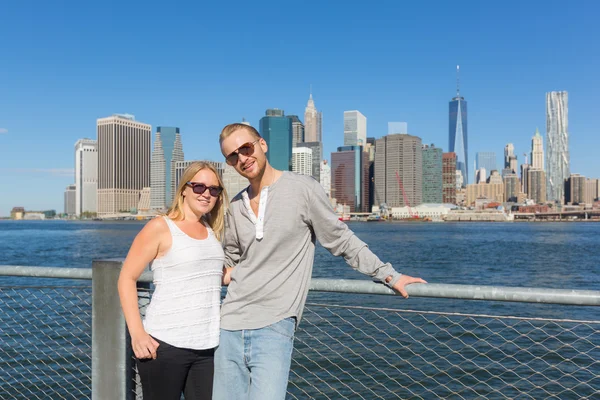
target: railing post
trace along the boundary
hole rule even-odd
[[[117,282],[122,265],[122,260],[102,260],[92,262],[92,400],[119,399],[128,400],[134,398],[133,383],[133,373],[130,343],[127,339],[127,331],[125,321],[121,309],[117,286]]]

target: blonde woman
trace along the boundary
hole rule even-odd
[[[227,201],[222,181],[214,167],[207,163],[198,162],[192,164],[184,171],[172,205],[165,215],[151,220],[135,238],[123,266],[118,283],[118,288],[122,307],[129,331],[141,379],[144,399],[179,400],[183,391],[186,400],[210,399],[212,391],[214,350],[219,345],[220,309],[220,291],[224,268],[224,254],[220,243],[224,226],[224,207]],[[149,263],[154,274],[155,291],[143,322],[139,313],[136,282]]]

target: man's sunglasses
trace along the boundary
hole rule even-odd
[[[187,186],[188,184],[192,189],[195,194],[197,194],[201,195],[208,189],[211,196],[214,197],[218,197],[221,193],[223,190],[223,188],[218,186],[206,186],[204,183],[187,182]]]
[[[261,139],[258,139],[253,142],[249,142],[242,145],[225,157],[227,164],[231,166],[235,166],[238,162],[239,158],[239,153],[245,156],[249,156],[253,155],[255,148],[255,143]]]

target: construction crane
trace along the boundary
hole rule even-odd
[[[402,192],[403,197],[405,205],[408,207],[408,211],[411,218],[419,218],[417,211],[413,213],[412,209],[411,209],[409,201],[404,189],[402,182],[399,175],[398,171],[396,171],[396,175],[398,183]]]

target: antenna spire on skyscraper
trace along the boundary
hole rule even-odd
[[[310,94],[309,98],[312,99],[312,84],[310,84]]]
[[[457,76],[457,97],[459,97],[459,71],[460,73],[459,69],[460,67],[458,64],[457,66],[456,72]]]

